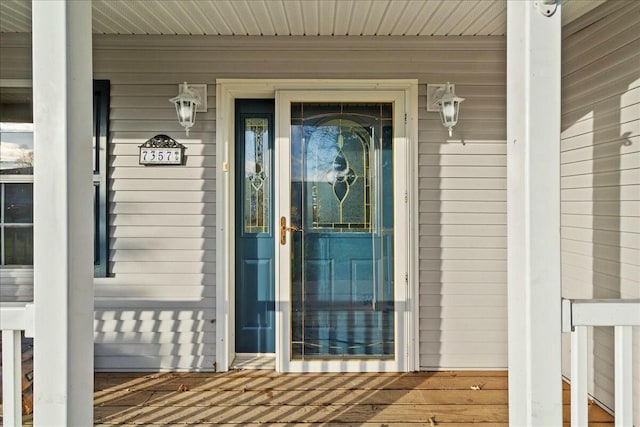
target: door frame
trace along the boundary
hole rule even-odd
[[[418,102],[418,81],[413,79],[355,80],[339,79],[216,79],[216,296],[216,358],[215,370],[223,372],[228,370],[235,356],[235,246],[234,242],[235,224],[235,209],[234,205],[235,177],[233,168],[235,151],[235,98],[276,98],[275,140],[277,145],[280,137],[277,92],[283,90],[326,91],[404,91],[405,129],[403,140],[397,142],[405,145],[405,159],[400,159],[406,167],[405,180],[406,196],[406,207],[403,212],[408,237],[404,249],[406,255],[404,268],[406,301],[404,313],[404,330],[400,341],[404,343],[402,368],[403,372],[419,370],[419,311],[418,288],[418,194],[417,184]],[[278,319],[282,315],[280,303],[279,268],[276,264],[276,368],[279,372],[285,367],[280,359],[282,355],[281,346],[285,334],[279,330],[282,324]],[[322,371],[351,369],[336,369],[326,364],[318,369]],[[365,368],[375,371],[384,370],[372,365]],[[272,218],[279,218],[279,212],[275,212]],[[276,190],[276,211],[279,210]],[[394,123],[395,127],[404,123]],[[403,220],[397,217],[396,222]]]

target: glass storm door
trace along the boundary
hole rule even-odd
[[[279,296],[291,304],[285,322],[287,340],[285,349],[286,359],[283,370],[400,370],[398,325],[404,321],[398,315],[394,246],[396,235],[394,231],[394,116],[398,107],[391,102],[352,100],[342,93],[343,100],[324,99],[314,100],[314,94],[299,95],[312,100],[300,100],[292,92],[286,104],[280,103],[280,113],[287,109],[287,137],[278,140],[288,140],[287,181],[281,183],[280,253],[280,278],[287,281]],[[281,134],[286,126],[279,117]],[[279,158],[282,162],[285,157],[280,149]]]
[[[235,245],[236,251],[235,288],[235,345],[236,353],[275,353],[275,312],[274,252],[273,181],[274,100],[250,100],[242,99],[236,101],[236,180],[235,203],[236,210]]]

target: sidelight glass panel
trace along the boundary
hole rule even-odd
[[[269,208],[270,204],[269,195],[270,180],[269,149],[268,118],[244,118],[245,137],[244,190],[244,233],[263,233],[269,231]]]
[[[291,353],[294,360],[332,359],[394,359],[395,338],[394,334],[393,229],[392,103],[293,103],[291,109],[291,223],[302,231],[292,233],[292,331]]]

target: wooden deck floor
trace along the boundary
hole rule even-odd
[[[98,426],[121,425],[186,425],[193,426],[216,425],[322,425],[379,427],[418,426],[463,426],[477,423],[486,426],[508,426],[507,377],[505,372],[429,372],[402,374],[278,374],[271,371],[232,371],[228,373],[172,373],[148,374],[97,373],[95,384],[95,421]],[[612,426],[613,418],[595,405],[590,405],[590,426]],[[565,421],[569,421],[568,386],[564,385],[565,410]]]

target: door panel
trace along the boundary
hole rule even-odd
[[[275,289],[274,270],[273,179],[273,152],[274,100],[236,100],[236,129],[235,178],[236,186],[235,197],[236,217],[235,238],[236,250],[235,284],[235,326],[236,337],[235,347],[237,353],[275,353]]]
[[[290,219],[295,231],[291,233],[291,360],[362,359],[395,359],[395,324],[393,238],[393,163],[392,159],[393,103],[364,103],[330,102],[326,103],[291,103],[290,176]]]

